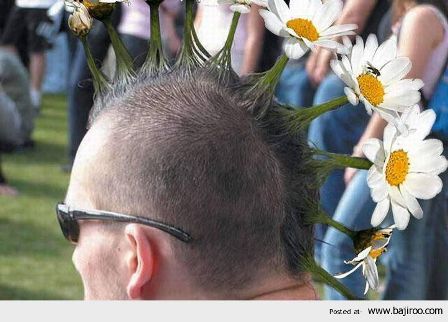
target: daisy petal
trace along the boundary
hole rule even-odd
[[[447,169],[447,160],[444,156],[440,155],[441,156],[436,156],[426,155],[422,154],[422,155],[414,157],[410,163],[409,172],[418,172],[429,173],[437,175],[443,172]]]
[[[383,180],[382,182],[374,187],[371,188],[371,196],[374,202],[380,202],[387,198],[388,194],[388,190],[385,182]]]
[[[383,135],[384,144],[383,142],[384,149],[388,154],[391,150],[392,145],[395,140],[397,134],[397,130],[392,124],[388,124],[385,129]]]
[[[314,19],[316,26],[320,31],[325,30],[332,25],[339,16],[342,10],[343,5],[341,1],[337,0],[330,0],[325,2],[321,10],[315,15]]]
[[[333,37],[341,35],[347,35],[354,30],[357,29],[357,25],[353,24],[345,24],[341,25],[335,25],[330,27],[320,34],[323,37]]]
[[[350,62],[353,69],[354,76],[358,76],[362,72],[361,67],[361,60],[363,56],[364,52],[364,43],[361,37],[357,36],[356,38],[356,42],[352,49]]]
[[[368,256],[365,261],[365,266],[364,264],[365,269],[364,274],[369,285],[373,290],[377,289],[379,285],[379,281],[377,267],[375,261],[372,257]]]
[[[366,295],[369,289],[369,284],[366,280],[365,286],[364,295]]]
[[[347,98],[352,105],[357,106],[359,104],[359,100],[358,96],[354,93],[352,89],[348,87],[345,87],[344,90],[344,92],[347,97]]]
[[[409,222],[410,216],[409,211],[405,208],[392,201],[391,203],[392,205],[392,214],[393,212],[394,221],[396,225],[398,230],[404,230],[407,226]]]
[[[284,47],[285,54],[291,59],[298,59],[304,55],[307,51],[309,49],[305,46],[303,44],[300,40],[293,38],[288,38],[284,43],[283,47]]]
[[[401,80],[410,70],[412,66],[411,60],[407,57],[399,57],[392,60],[387,63],[380,71],[381,75],[378,77],[385,86],[395,81]]]
[[[294,16],[302,14],[308,11],[309,3],[310,5],[310,0],[290,0],[289,7],[290,11],[294,14]]]
[[[369,247],[360,252],[351,262],[357,262],[362,261],[366,258],[367,258],[369,254],[372,249],[372,248],[370,245]]]
[[[407,208],[415,218],[420,219],[423,217],[423,211],[419,203],[414,196],[413,196],[407,191],[405,186],[401,184],[400,190],[403,197],[406,203],[407,207]]]
[[[368,62],[372,63],[373,57],[378,47],[378,43],[377,38],[374,34],[370,34],[367,39],[366,42],[365,46],[364,53],[362,60],[363,63]]]
[[[264,20],[266,28],[270,31],[276,35],[283,37],[289,37],[289,33],[285,30],[283,25],[276,15],[269,11],[264,9],[260,9],[259,12],[260,14]]]
[[[268,7],[271,12],[275,15],[279,17],[279,18],[284,24],[291,19],[291,17],[289,9],[285,2],[282,0],[269,0],[268,3]]]
[[[409,156],[412,157],[426,156],[427,157],[440,156],[443,152],[443,142],[437,139],[426,139],[428,140],[424,140],[421,144],[417,145],[414,149],[408,152]],[[411,163],[411,169],[413,165]]]
[[[362,148],[364,154],[367,158],[368,159],[375,164],[379,162],[384,162],[385,158],[382,142],[379,139],[373,138],[367,140],[366,141],[363,145]]]
[[[347,272],[339,274],[334,275],[334,277],[340,279],[345,277],[351,274],[359,268],[362,264],[362,262],[359,263],[352,269]]]
[[[417,121],[418,124],[415,124],[416,133],[413,135],[420,140],[422,140],[428,136],[429,135],[432,128],[436,119],[436,114],[433,109],[428,109],[419,114]]]
[[[371,225],[375,227],[380,225],[384,220],[388,213],[390,205],[390,200],[387,198],[377,203],[377,204],[371,218]]]
[[[442,180],[438,176],[430,174],[420,173],[409,173],[406,178],[404,184],[408,192],[418,199],[423,199],[427,200],[432,198],[441,192],[443,185]]]
[[[375,164],[369,169],[367,177],[367,182],[370,188],[376,187],[380,184],[384,183],[384,178],[382,174],[382,167],[380,170]]]
[[[372,62],[372,64],[376,67],[380,69],[383,66],[389,61],[395,58],[397,54],[397,37],[393,36],[387,40],[379,46],[373,57]]]

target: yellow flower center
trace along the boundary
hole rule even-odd
[[[297,18],[295,19],[290,20],[286,23],[287,27],[292,29],[299,37],[302,37],[307,39],[311,41],[315,41],[319,39],[319,34],[316,28],[311,21],[307,19]]]
[[[398,150],[391,153],[389,160],[386,166],[385,177],[386,175],[386,180],[389,184],[393,186],[397,186],[404,182],[409,170],[409,160],[407,152],[402,150]]]
[[[385,93],[382,83],[378,80],[376,76],[368,73],[364,73],[357,77],[358,82],[361,94],[364,96],[367,101],[374,106],[377,106],[383,102]]]
[[[380,249],[371,250],[369,254],[369,256],[373,258],[374,259],[378,258],[380,255],[386,251],[386,248],[378,248]]]

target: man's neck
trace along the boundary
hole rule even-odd
[[[277,290],[269,291],[271,292],[264,293],[253,298],[253,300],[317,300],[318,298],[317,294],[311,282],[308,282],[304,284],[300,284]]]
[[[299,281],[293,280],[280,281],[276,281],[276,283],[270,283],[265,287],[249,299],[258,300],[317,300],[318,298],[316,291],[312,283],[312,277],[308,274],[304,274],[303,278]]]

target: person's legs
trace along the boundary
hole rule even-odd
[[[280,103],[290,105],[293,107],[308,107],[312,105],[315,89],[310,82],[303,62],[295,62],[287,65],[282,74],[276,89],[276,97]]]
[[[47,15],[46,9],[42,9],[26,8],[27,30],[27,39],[29,56],[30,86],[30,92],[32,104],[37,108],[40,108],[41,98],[41,91],[45,69],[46,62],[45,57],[45,52],[49,47],[47,40],[37,32],[40,24],[50,21]]]
[[[134,67],[137,69],[142,66],[145,60],[148,50],[148,40],[131,35],[127,34],[121,34],[120,36],[123,42],[129,53],[133,59],[134,63]]]
[[[419,200],[424,213],[423,218],[419,220],[412,218],[406,230],[394,232],[390,242],[389,251],[384,262],[387,269],[387,279],[383,299],[388,300],[448,300],[448,263],[447,259],[448,241],[448,173],[444,172],[441,176],[444,185],[441,193],[431,200]]]
[[[375,206],[370,196],[370,190],[367,184],[367,171],[360,170],[354,177],[342,196],[333,217],[337,221],[354,230],[361,230],[371,228],[370,223],[371,215]],[[351,260],[356,256],[351,238],[330,226],[327,231],[321,249],[322,267],[328,271],[332,275],[349,271],[353,266],[345,264],[343,260]],[[362,275],[362,268],[352,274],[340,280],[347,287],[357,296],[362,298],[366,281]],[[325,298],[331,300],[341,300],[346,299],[339,292],[329,287],[325,287]]]
[[[335,153],[351,154],[354,145],[356,145],[364,129],[368,122],[369,117],[362,105],[355,107],[348,104],[333,111],[323,114],[311,123],[308,134],[310,145],[322,150]],[[345,183],[343,179],[344,170],[335,170],[330,173],[320,190],[321,202],[322,209],[330,216],[333,216],[340,199],[345,189]],[[333,99],[344,95],[344,84],[335,74],[329,74],[318,87],[314,99],[313,105],[321,104]],[[321,240],[325,238],[326,227],[319,224],[316,228],[316,239]],[[320,253],[320,244],[318,243],[315,248],[316,258],[319,259]]]

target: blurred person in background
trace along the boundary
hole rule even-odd
[[[264,22],[258,11],[260,7],[256,5],[252,5],[249,13],[241,15],[238,24],[231,53],[232,57],[232,67],[238,75],[246,75],[256,71],[263,46],[263,39],[265,31]],[[204,47],[212,56],[223,48],[230,28],[234,12],[230,9],[230,5],[213,4],[209,3],[199,2],[195,20],[195,26],[198,37]]]
[[[49,46],[48,42],[43,36],[38,33],[39,26],[44,23],[52,23],[47,15],[47,10],[58,0],[16,0],[14,6],[10,12],[1,41],[2,46],[14,53],[18,55],[18,48],[23,41],[26,40],[29,59],[30,80],[31,80],[29,89],[32,102],[34,107],[38,110],[41,104],[41,91],[45,68],[45,51]]]
[[[419,201],[424,214],[421,220],[411,220],[406,230],[394,232],[384,261],[387,271],[387,279],[383,293],[383,299],[392,300],[448,300],[448,261],[445,260],[448,247],[448,176],[445,172],[441,177],[443,184],[442,192],[433,199]],[[428,101],[446,63],[448,54],[448,27],[446,2],[442,0],[393,0],[392,31],[399,38],[398,46],[399,56],[409,57],[412,63],[412,68],[405,78],[417,78],[425,81],[421,92]],[[344,177],[347,186],[333,218],[351,227],[351,218],[357,218],[357,222],[363,221],[366,226],[354,228],[361,229],[368,228],[373,211],[376,205],[370,197],[370,190],[367,184],[367,171],[347,168]],[[322,265],[333,275],[347,269],[343,261],[352,257],[353,253],[348,251],[344,254],[334,251],[346,249],[351,241],[332,228],[328,228],[322,251],[326,255]],[[364,157],[361,147],[368,138],[381,138],[386,123],[378,114],[373,114],[368,124],[356,145],[353,156]],[[354,292],[362,292],[363,278],[360,271],[351,274],[348,285]],[[344,299],[336,291],[328,289],[326,294],[328,299]],[[447,146],[445,140],[443,149],[446,156]],[[387,226],[388,217],[383,225]]]
[[[365,107],[361,104],[355,108],[348,104],[347,105],[323,115],[314,120],[309,127],[308,139],[311,145],[322,150],[334,153],[351,154],[369,119],[369,115],[365,111]],[[318,49],[311,53],[305,64],[306,85],[301,85],[314,88],[312,104],[316,105],[324,103],[330,100],[344,95],[345,84],[331,71],[330,60],[337,58],[328,50]],[[378,33],[381,24],[388,21],[389,0],[368,0],[364,1],[352,0],[347,0],[338,23],[354,23],[358,25],[357,33],[365,40],[372,33],[377,35],[380,42],[386,39],[390,32],[385,35]],[[344,171],[336,168],[327,178],[320,190],[322,208],[330,216],[334,216],[337,207],[346,187],[343,177]],[[321,241],[326,237],[327,225],[318,225],[316,229],[316,238]],[[317,258],[321,257],[322,242],[317,242],[316,247],[316,254]],[[342,283],[349,283],[343,279]],[[389,26],[386,30],[390,30],[390,21]],[[358,220],[354,216],[352,220]]]
[[[29,147],[33,146],[33,142],[31,138],[32,131],[34,127],[34,119],[35,115],[29,92],[29,81],[27,72],[17,56],[6,50],[0,48],[0,153],[11,152],[19,148]],[[14,196],[18,194],[17,190],[7,184],[7,180],[3,174],[0,155],[0,195]]]
[[[63,171],[70,171],[80,143],[86,133],[89,113],[93,103],[93,84],[89,81],[91,77],[82,45],[78,40],[69,82],[68,100],[69,142],[69,163],[63,167]],[[148,41],[150,37],[150,9],[144,0],[134,0],[126,4],[121,4],[114,12],[112,18],[114,25],[118,27],[118,32],[129,52],[135,61],[135,68],[139,68],[144,61],[148,48]],[[162,38],[169,37],[170,50],[177,51],[180,41],[175,33],[174,20],[181,3],[176,0],[166,0],[161,4],[160,13],[160,19],[163,24]],[[101,63],[106,57],[110,44],[110,40],[106,30],[102,23],[96,20],[87,38],[95,61]]]

